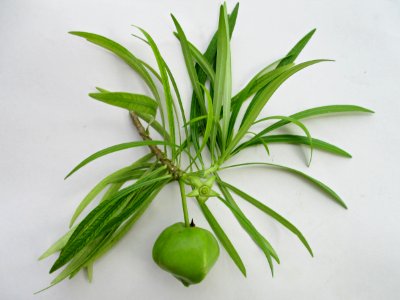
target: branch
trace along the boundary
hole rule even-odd
[[[151,145],[147,146],[149,147],[151,151],[161,163],[167,167],[167,169],[176,181],[177,180],[183,175],[183,171],[178,168],[178,167],[174,165],[172,161],[166,157],[165,153],[160,150],[156,145]],[[141,122],[139,118],[135,112],[131,111],[130,114],[131,119],[140,136],[141,136],[143,140],[152,140],[148,133],[146,131]]]

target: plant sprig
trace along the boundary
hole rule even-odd
[[[279,87],[289,78],[307,67],[331,60],[320,59],[296,63],[297,58],[315,33],[315,28],[306,34],[285,56],[260,70],[240,92],[232,97],[232,80],[230,40],[234,31],[239,5],[229,14],[225,3],[220,8],[218,28],[204,54],[190,41],[176,17],[171,15],[193,90],[189,115],[185,112],[177,84],[172,73],[155,41],[147,31],[137,26],[142,36],[133,35],[144,41],[154,54],[158,70],[133,54],[126,48],[113,40],[93,33],[74,31],[69,33],[83,38],[113,53],[129,66],[145,82],[151,95],[145,95],[123,92],[113,92],[97,87],[98,92],[88,94],[91,98],[129,111],[134,125],[142,140],[115,145],[96,152],[84,160],[68,173],[67,178],[86,165],[101,157],[124,149],[143,146],[149,148],[149,154],[106,177],[91,190],[78,207],[71,220],[70,227],[77,221],[86,208],[103,190],[107,189],[97,206],[75,225],[42,255],[41,259],[60,252],[50,272],[64,268],[51,284],[57,284],[67,277],[71,278],[82,269],[86,269],[91,280],[93,272],[93,264],[116,244],[132,227],[166,185],[178,182],[180,187],[185,225],[189,226],[190,213],[187,207],[187,198],[194,197],[211,228],[242,274],[246,277],[246,269],[238,252],[208,206],[207,201],[221,201],[262,251],[273,274],[274,262],[280,263],[278,255],[267,239],[252,223],[249,217],[241,209],[234,196],[253,205],[275,220],[294,234],[313,257],[313,251],[306,239],[297,227],[266,204],[220,178],[220,171],[237,167],[260,166],[284,171],[305,179],[323,192],[342,207],[346,208],[346,204],[333,190],[323,183],[296,169],[267,162],[251,162],[235,165],[226,164],[232,157],[251,147],[264,145],[268,153],[270,144],[279,143],[305,145],[310,148],[310,163],[313,150],[323,150],[339,156],[350,158],[350,154],[335,145],[313,137],[303,120],[312,117],[341,113],[373,113],[369,109],[347,104],[316,107],[286,116],[264,116],[264,108]],[[288,124],[296,124],[305,135],[275,134],[269,133]],[[274,119],[278,121],[257,131],[251,127],[264,121]],[[161,136],[161,140],[152,140],[151,136],[156,132]],[[254,135],[247,140],[248,132]],[[192,189],[187,195],[186,188]]]

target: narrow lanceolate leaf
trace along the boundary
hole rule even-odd
[[[272,276],[274,271],[273,267],[273,263],[270,257],[274,258],[277,263],[280,263],[279,257],[273,248],[265,237],[260,233],[258,231],[251,222],[245,215],[241,210],[234,199],[229,191],[223,184],[223,183],[219,177],[217,179],[217,183],[225,199],[220,199],[232,212],[238,221],[257,245],[258,245],[265,255],[268,261],[271,270]]]
[[[351,105],[327,105],[329,106],[324,106],[312,108],[294,114],[289,117],[291,117],[298,120],[327,114],[342,113],[358,112],[365,113],[374,113],[373,111],[359,106]],[[262,131],[263,135],[271,131],[281,127],[289,123],[291,123],[286,120],[282,120],[271,125]]]
[[[214,115],[214,119],[219,120],[221,109],[223,109],[222,126],[222,150],[225,149],[228,132],[229,122],[231,111],[231,92],[232,88],[231,67],[230,40],[228,17],[226,3],[221,6],[219,20],[217,46],[216,72],[213,101]],[[213,146],[215,145],[216,131],[213,130],[211,142],[211,151],[213,154]]]
[[[201,69],[207,76],[210,81],[212,87],[213,86],[214,86],[215,77],[215,73],[213,67],[206,58],[195,45],[194,45],[187,40],[186,41],[189,49],[193,59]],[[180,40],[181,39],[179,34],[175,32],[175,36]],[[196,73],[196,78],[197,76],[197,71]]]
[[[77,254],[74,257],[63,271],[52,281],[52,285],[57,284],[67,277],[71,278],[78,273],[81,268],[93,265],[94,261],[100,257],[105,253],[120,240],[140,217],[159,191],[165,184],[161,183],[150,186],[137,195],[135,200],[137,204],[137,209],[129,219],[121,226],[118,226],[122,223],[115,224],[101,236],[90,243]]]
[[[65,178],[66,179],[78,170],[89,163],[100,157],[119,151],[127,149],[141,146],[160,145],[168,145],[170,144],[164,141],[147,140],[145,141],[138,141],[119,144],[103,149],[91,155],[85,159],[80,163],[71,171],[69,172]]]
[[[214,70],[212,66],[207,60],[203,54],[192,44],[189,42],[190,51],[193,57],[196,62],[202,69],[205,72],[209,79],[212,87],[214,86],[215,78],[215,74]]]
[[[177,98],[178,102],[178,108],[175,103],[173,100],[172,95],[171,93],[171,95],[173,110],[174,113],[175,111],[175,118],[178,129],[180,126],[179,113],[180,112],[182,118],[182,122],[185,123],[186,119],[182,101],[180,95],[175,79],[170,69],[164,59],[162,57],[164,64],[164,66],[168,76],[168,80],[170,80],[172,84],[175,94]],[[181,134],[180,130],[177,130],[180,145],[182,142]],[[176,157],[176,152],[174,151],[175,154],[171,156],[174,161]],[[166,152],[166,149],[164,149],[164,152]],[[187,135],[186,130],[185,133]],[[181,158],[179,155],[179,159]],[[179,106],[179,112],[178,109]],[[175,127],[175,122],[174,125]],[[178,164],[180,163],[179,161]]]
[[[150,115],[154,117],[156,114],[158,105],[156,101],[147,96],[139,94],[128,93],[124,92],[101,92],[99,93],[90,93],[89,96],[95,99],[105,103],[132,111]]]
[[[129,195],[140,188],[152,185],[157,182],[169,180],[170,175],[153,178],[149,178],[149,176],[154,177],[156,172],[154,172],[147,177],[145,177],[119,192],[113,197],[102,202],[80,223],[65,246],[62,250],[58,258],[51,268],[50,273],[55,271],[70,261],[76,254],[102,234],[111,231],[114,225],[118,225],[113,214],[119,208],[125,205],[130,199]],[[123,210],[122,214],[132,213],[140,204],[135,201],[130,205],[130,209]]]
[[[121,45],[103,36],[91,33],[85,32],[71,31],[70,34],[85,38],[88,41],[106,49],[112,52],[126,63],[141,76],[148,86],[157,100],[160,98],[155,84],[149,73],[147,71],[140,60],[131,53],[131,52]]]
[[[264,121],[274,119],[279,119],[288,121],[296,125],[302,129],[306,135],[308,139],[308,141],[310,148],[310,156],[308,164],[309,165],[311,164],[313,153],[313,144],[312,142],[313,140],[309,131],[305,125],[296,119],[291,117],[281,116],[273,116],[269,117],[263,118],[253,123],[255,124]],[[259,135],[258,133],[253,139],[255,140],[261,137],[260,133]]]
[[[135,112],[140,118],[146,122],[153,128],[162,136],[163,136],[165,140],[169,141],[171,139],[170,138],[164,127],[159,122],[155,120],[154,116],[150,115],[146,113],[142,113],[139,111],[135,111]],[[96,87],[96,88],[99,92],[106,93],[111,92],[109,91],[99,87]],[[162,110],[161,108],[160,111],[162,119],[163,119]]]
[[[269,249],[273,250],[273,249],[270,244],[266,242],[266,240],[252,225],[247,218],[245,218],[243,214],[242,214],[231,204],[225,200],[223,198],[219,197],[220,201],[226,205],[231,211],[235,217],[240,223],[242,227],[246,230],[255,243],[260,247],[267,259],[271,272],[272,276],[274,275],[274,271],[273,262],[271,257],[272,255]]]
[[[321,60],[314,60],[302,63],[295,66],[285,72],[256,94],[248,107],[246,112],[243,118],[240,128],[228,146],[228,148],[225,154],[221,159],[222,163],[224,160],[244,136],[250,127],[259,115],[266,104],[271,97],[278,88],[289,78],[294,74],[303,69],[314,64],[330,60]]]
[[[204,116],[200,116],[192,119],[183,125],[186,127],[190,125],[192,125],[197,122],[204,120],[208,118],[208,115],[202,115]]]
[[[60,272],[55,279],[51,282],[51,286],[55,285],[59,283],[68,277],[73,277],[79,270],[83,266],[92,259],[100,248],[107,240],[112,234],[111,232],[105,235],[92,243],[89,247],[83,249],[78,253],[76,254],[72,260],[65,269]]]
[[[270,163],[256,162],[252,162],[250,163],[246,163],[233,165],[225,167],[220,168],[220,170],[232,168],[236,167],[251,166],[263,166],[278,169],[297,175],[311,183],[322,191],[326,194],[333,200],[342,207],[347,209],[347,207],[343,200],[330,188],[326,185],[318,180],[298,170],[294,169],[284,166]]]
[[[168,73],[165,66],[165,62],[155,42],[151,36],[143,29],[138,27],[138,29],[142,32],[150,46],[157,62],[158,67],[160,72],[164,93],[166,104],[167,115],[169,131],[172,143],[175,144],[176,135],[175,134],[175,125],[174,106],[169,80]],[[175,148],[170,149],[172,153],[172,157],[175,157],[175,152],[176,152]]]
[[[298,144],[309,145],[309,138],[305,136],[283,134],[281,135],[270,135],[261,137],[258,139],[246,142],[237,147],[234,151],[234,155],[235,154],[246,148],[263,143],[267,144],[272,143],[281,143]],[[332,153],[341,156],[349,158],[353,157],[349,153],[342,149],[334,145],[318,139],[314,138],[312,140],[312,144],[314,148]]]
[[[199,202],[200,207],[205,217],[216,236],[230,256],[233,261],[239,269],[244,276],[246,276],[246,269],[239,255],[233,245],[224,231],[209,209],[205,204]]]
[[[117,244],[133,226],[136,222],[143,214],[154,199],[158,194],[165,184],[161,184],[156,186],[151,190],[149,195],[146,195],[145,199],[136,213],[129,218],[123,225],[119,227],[110,240],[108,240],[91,261],[92,263],[103,255],[109,250]]]
[[[291,63],[294,62],[304,48],[312,37],[316,30],[317,29],[313,29],[307,34],[290,50],[285,58],[280,61],[277,67],[280,67]]]
[[[202,85],[202,87],[205,93],[207,101],[208,106],[207,119],[206,126],[205,130],[203,134],[203,139],[202,143],[200,147],[197,151],[196,155],[194,159],[196,159],[200,154],[201,156],[201,152],[205,147],[208,144],[209,138],[211,134],[214,123],[215,123],[213,111],[213,105],[210,93],[206,87]]]
[[[92,243],[91,243],[90,247],[85,248],[75,255],[75,256],[65,269],[51,282],[50,286],[36,292],[34,294],[40,293],[50,288],[59,283],[63,280],[69,277],[71,278],[79,271],[80,267],[89,261],[95,254],[102,244],[106,242],[109,236],[105,235],[99,239]]]
[[[252,80],[254,80],[258,79],[267,73],[268,73],[273,70],[278,68],[278,65],[282,60],[287,58],[291,56],[290,55],[279,59],[271,63],[262,69],[254,76]],[[294,65],[294,63],[288,63],[290,64],[286,64],[285,66],[290,65]],[[283,66],[279,67],[279,68],[283,67]]]
[[[192,52],[190,51],[190,47],[187,40],[186,36],[182,28],[179,23],[173,15],[171,15],[177,31],[178,38],[180,42],[188,74],[192,84],[193,89],[195,93],[199,100],[202,100],[203,96],[198,80],[197,74],[195,71],[194,60],[192,56]]]
[[[199,102],[198,98],[196,96],[193,92],[191,100],[190,117],[191,119],[206,114],[205,104],[204,100]],[[203,55],[207,62],[213,67],[215,63],[216,54],[217,50],[217,38],[218,30],[213,36],[206,50]],[[205,125],[200,122],[190,127],[190,135],[191,143],[196,150],[199,148],[199,144],[200,132]],[[231,38],[235,26],[239,8],[239,3],[237,3],[229,16],[229,32]],[[198,63],[195,67],[199,82],[204,85],[207,79],[207,75]],[[199,158],[201,162],[202,160],[201,155]]]
[[[261,143],[263,145],[268,155],[269,157],[270,155],[270,151],[268,146],[267,143],[266,144],[262,138],[258,138],[257,140],[257,144],[258,142]],[[234,150],[232,155],[233,155],[240,151],[242,149],[237,149],[244,144],[246,143],[244,143],[239,146],[239,147]],[[253,134],[253,136],[256,136],[257,134],[253,132],[248,132],[251,134]]]
[[[59,239],[42,254],[39,258],[39,260],[41,260],[50,256],[61,250],[64,247],[76,228],[76,226],[75,226],[71,228],[70,228],[68,232]]]
[[[147,168],[152,164],[146,163],[141,163],[137,164],[134,164],[130,166],[121,169],[111,174],[99,182],[86,196],[81,202],[76,209],[71,219],[70,224],[70,228],[82,212],[94,199],[107,185],[111,183],[118,182],[122,179],[129,179],[130,175],[133,171]]]
[[[119,191],[125,182],[118,182],[111,184],[107,190],[103,195],[100,201],[101,203],[110,197],[111,197]]]
[[[232,138],[235,124],[240,111],[245,101],[254,94],[258,92],[272,82],[281,75],[292,67],[291,63],[290,65],[284,66],[277,69],[271,70],[262,74],[262,75],[257,74],[237,95],[232,98],[232,111],[229,123],[228,134],[228,141],[230,142]]]
[[[232,98],[232,107],[237,110],[237,106],[241,107],[242,104],[250,97],[266,86],[275,79],[288,70],[294,65],[290,64],[266,72],[261,75],[257,74],[239,93]]]
[[[313,253],[311,248],[307,241],[301,232],[290,222],[282,216],[272,209],[263,203],[262,203],[241,190],[230,184],[225,182],[221,182],[221,184],[228,188],[233,192],[256,207],[277,221],[297,236],[309,252],[312,257]]]
[[[93,263],[89,263],[86,267],[87,275],[89,282],[91,283],[93,279]]]

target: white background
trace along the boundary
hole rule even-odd
[[[225,251],[202,284],[186,288],[155,265],[151,258],[151,246],[161,230],[182,218],[177,186],[172,185],[163,191],[135,227],[120,244],[94,266],[94,281],[90,285],[82,273],[35,297],[32,293],[44,287],[54,278],[47,273],[55,257],[38,263],[37,257],[64,232],[75,207],[94,184],[110,172],[128,164],[147,149],[124,151],[94,162],[65,182],[62,177],[80,160],[99,149],[115,144],[138,139],[125,111],[91,100],[87,95],[96,85],[112,90],[148,92],[135,74],[114,56],[82,39],[66,34],[71,30],[90,31],[108,36],[127,46],[138,56],[155,64],[148,47],[129,35],[138,32],[130,24],[141,25],[153,35],[176,77],[187,107],[191,89],[179,46],[172,33],[174,27],[168,13],[173,12],[183,26],[187,35],[200,49],[204,49],[217,25],[219,1],[204,0],[156,1],[93,1],[33,1],[1,0],[0,8],[0,299],[330,299],[398,299],[400,292],[399,175],[400,139],[398,135],[400,99],[400,1],[320,1],[280,1],[250,0],[242,1],[232,43],[234,91],[238,91],[255,72],[286,53],[297,40],[314,27],[319,29],[299,59],[332,58],[337,62],[316,65],[291,78],[275,95],[265,109],[265,114],[290,114],[309,107],[339,103],[361,105],[377,111],[374,115],[341,115],[306,120],[312,135],[343,147],[354,156],[349,160],[316,150],[311,168],[305,167],[306,149],[296,146],[271,145],[272,155],[267,159],[262,146],[244,153],[235,161],[258,160],[271,161],[293,166],[325,182],[341,195],[350,208],[347,212],[309,184],[291,175],[267,169],[251,168],[224,171],[221,176],[257,197],[285,216],[301,229],[314,249],[315,257],[311,258],[294,235],[246,203],[239,202],[257,226],[270,240],[277,250],[282,262],[276,269],[275,277],[271,278],[265,258],[224,206],[210,199],[210,206],[233,241],[247,266],[248,279],[241,276]],[[209,228],[196,205],[190,201],[189,209],[198,226]],[[299,129],[288,127],[290,132],[297,133]],[[230,10],[236,4],[228,0]]]

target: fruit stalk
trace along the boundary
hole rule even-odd
[[[185,226],[188,227],[190,226],[189,221],[187,205],[186,199],[185,186],[183,181],[181,180],[179,180],[180,192],[181,192],[182,204],[184,218]]]

